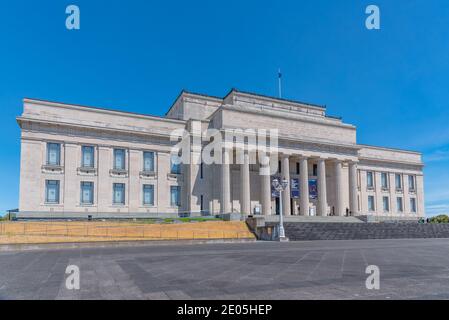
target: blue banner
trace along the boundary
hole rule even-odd
[[[309,198],[312,199],[316,199],[318,198],[317,185],[317,179],[309,179]]]
[[[280,178],[278,177],[271,177],[271,197],[274,198],[279,198],[280,195],[279,192],[274,189],[273,184],[274,183],[272,183],[274,179],[278,179],[279,182],[280,180]]]
[[[299,187],[299,179],[295,178],[294,178],[292,179],[291,180],[291,197],[296,199],[299,198],[300,194]]]

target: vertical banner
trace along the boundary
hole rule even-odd
[[[291,180],[291,197],[295,199],[298,199],[300,195],[299,188],[299,179],[295,178],[294,178],[292,179]]]
[[[309,198],[312,199],[317,199],[318,195],[317,188],[317,179],[309,179]]]
[[[279,177],[271,177],[271,197],[274,198],[278,198],[280,197],[280,193],[274,189],[273,184],[274,183],[272,183],[275,178],[279,180],[277,181],[281,181]]]

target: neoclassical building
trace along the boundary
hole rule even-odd
[[[24,111],[17,119],[21,129],[21,156],[19,217],[136,217],[174,215],[191,212],[232,213],[271,215],[278,214],[282,203],[283,215],[315,215],[320,216],[367,215],[401,217],[424,217],[423,163],[421,154],[417,152],[357,144],[356,127],[326,113],[326,107],[244,92],[233,89],[223,98],[182,91],[164,117],[24,98]],[[169,136],[175,130],[184,129],[194,136],[194,123],[200,124],[200,130],[215,129],[222,133],[227,129],[278,129],[277,157],[270,158],[271,175],[260,175],[262,163],[245,154],[243,163],[201,164],[194,163],[178,164],[170,154],[174,143]],[[274,177],[290,181],[281,198],[271,187]],[[222,156],[234,160],[236,149],[226,149]],[[191,153],[202,152],[192,147]]]

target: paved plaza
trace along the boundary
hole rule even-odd
[[[410,240],[397,240],[323,241],[279,243],[265,242],[222,244],[160,245],[107,248],[59,249],[34,251],[0,252],[0,299],[449,299],[449,239],[424,239]],[[367,290],[365,284],[366,277],[365,270],[367,265],[377,265],[380,270],[380,290]],[[80,290],[67,290],[65,268],[69,265],[78,265],[80,270]]]

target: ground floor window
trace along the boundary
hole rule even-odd
[[[146,205],[153,206],[154,204],[154,185],[146,184],[144,185],[143,186],[143,204]]]
[[[385,212],[389,212],[389,198],[386,196],[384,196],[383,199],[383,211]]]
[[[403,211],[403,204],[402,197],[397,197],[397,212],[402,213]]]
[[[59,180],[46,180],[46,196],[45,203],[58,204],[59,202],[60,188],[60,184]]]
[[[81,204],[93,204],[93,182],[81,182]]]
[[[171,186],[170,189],[170,194],[171,206],[176,207],[177,207],[181,206],[180,195],[180,187],[178,186]]]
[[[410,201],[410,209],[412,213],[416,213],[416,200],[415,198],[411,198]]]
[[[375,211],[375,205],[374,196],[368,196],[368,210],[372,212]]]
[[[113,204],[125,204],[125,184],[123,183],[114,183],[113,186]]]

